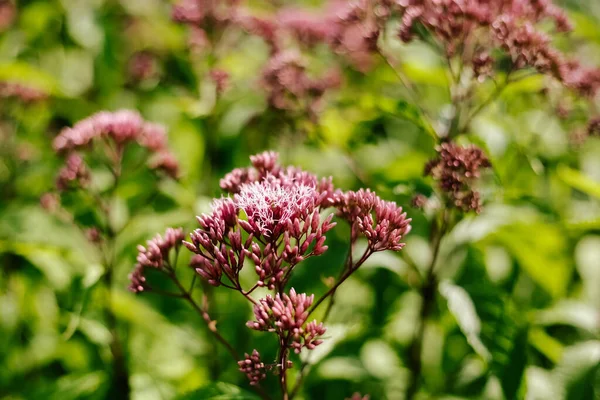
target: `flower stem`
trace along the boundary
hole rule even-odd
[[[422,299],[422,303],[416,330],[410,349],[410,362],[412,374],[407,391],[406,400],[412,400],[419,389],[422,371],[422,357],[423,339],[426,321],[432,313],[436,298],[437,284],[437,280],[435,274],[435,267],[438,258],[442,240],[448,227],[448,220],[449,216],[446,208],[442,213],[442,220],[438,228],[435,219],[432,223],[432,228],[433,232],[432,239],[432,259],[427,269],[420,292]]]
[[[216,328],[216,321],[210,321],[210,317],[206,311],[193,299],[190,292],[186,291],[172,269],[168,271],[168,275],[179,289],[181,293],[181,297],[189,303],[192,307],[202,318],[207,324],[209,331],[213,334],[217,341],[221,343],[228,351],[236,362],[240,360],[240,356],[228,341],[220,334]]]

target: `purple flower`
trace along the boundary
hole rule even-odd
[[[129,61],[128,68],[128,72],[130,77],[133,81],[140,82],[155,78],[158,74],[157,61],[157,57],[153,54],[147,51],[141,51],[134,54]]]
[[[215,83],[216,87],[216,91],[219,95],[223,93],[227,87],[229,82],[229,73],[223,70],[219,69],[212,69],[209,73],[211,80]]]
[[[327,75],[320,79],[313,79],[308,76],[306,72],[306,66],[299,53],[292,51],[275,52],[263,70],[262,77],[263,86],[267,92],[269,104],[276,109],[292,111],[305,109],[310,111],[314,109],[326,90],[334,88],[338,86],[340,82],[339,76],[332,74]]]
[[[559,33],[571,30],[569,22],[564,12],[549,0],[490,0],[486,1],[476,0],[400,0],[398,4],[401,17],[401,22],[398,35],[405,43],[413,40],[417,31],[416,26],[422,26],[428,29],[442,44],[448,56],[460,55],[470,57],[461,61],[470,63],[474,71],[474,75],[481,80],[489,75],[492,61],[487,54],[495,49],[499,49],[509,56],[515,68],[534,68],[542,72],[563,80],[559,72],[563,63],[563,55],[551,46],[549,37],[536,27],[541,23],[551,20]],[[464,51],[465,43],[476,43],[479,50],[474,56],[472,52]]]
[[[107,151],[107,156],[115,163],[121,162],[117,155],[122,153],[124,146],[130,143],[136,143],[154,154],[148,166],[152,169],[163,171],[170,177],[177,178],[178,174],[178,162],[174,155],[167,150],[167,136],[165,128],[161,125],[144,121],[140,114],[135,111],[127,110],[121,110],[113,112],[103,111],[92,115],[78,122],[71,128],[64,128],[54,140],[53,147],[59,153],[68,153],[89,148],[96,141],[110,141],[114,147],[112,151]]]
[[[480,175],[481,169],[492,167],[491,164],[485,155],[482,150],[473,145],[468,147],[464,147],[451,143],[444,143],[437,149],[439,156],[428,163],[425,168],[425,175],[431,176],[437,181],[440,188],[452,205],[466,212],[473,210],[478,213],[481,211],[481,203],[480,194],[473,189],[473,185]]]
[[[345,399],[348,400],[370,400],[370,396],[368,395],[363,395],[357,392],[350,397]]]
[[[0,82],[0,98],[12,98],[17,99],[25,103],[31,103],[44,100],[49,96],[46,92],[20,83],[12,82]],[[2,11],[4,6],[0,3],[0,20],[2,17]]]
[[[314,211],[319,195],[313,186],[303,185],[286,185],[274,177],[261,182],[250,183],[241,186],[240,193],[236,194],[234,198],[236,203],[244,212],[248,219],[249,231],[257,236],[277,237],[296,219],[303,220]]]
[[[259,385],[260,381],[266,378],[266,369],[265,365],[261,360],[259,352],[255,348],[251,355],[245,353],[245,360],[238,361],[239,369],[240,371],[246,374],[246,375],[250,381],[250,385],[255,386]]]
[[[224,198],[214,202],[212,213],[198,217],[200,228],[192,233],[186,247],[198,255],[193,260],[193,269],[215,287],[222,284],[222,277],[226,276],[235,286],[244,261],[248,258],[253,262],[259,279],[257,284],[272,289],[284,284],[294,266],[308,257],[323,254],[327,249],[324,236],[336,224],[331,222],[332,214],[321,222],[320,213],[321,209],[330,205],[333,194],[331,179],[319,180],[313,175],[296,168],[283,169],[277,162],[278,154],[271,152],[265,152],[251,157],[253,168],[237,169],[221,180],[221,187],[236,194],[231,198]],[[243,230],[250,236],[242,242]],[[243,217],[238,216],[243,210]]]
[[[600,117],[596,117],[591,119],[588,123],[587,130],[589,136],[600,136]]]
[[[145,122],[138,112],[128,110],[120,110],[115,112],[101,111],[80,121],[71,128],[66,128],[54,139],[54,149],[59,152],[66,152],[86,147],[95,139],[107,138],[118,144],[123,144],[127,142],[136,141],[142,146],[146,147],[153,151],[163,150],[166,145],[166,133],[163,127],[156,124]]]
[[[129,289],[134,292],[141,292],[146,288],[145,283],[145,269],[160,269],[169,264],[169,255],[172,250],[178,250],[184,238],[183,228],[168,228],[163,236],[158,234],[152,239],[147,242],[146,247],[139,245],[138,250],[137,263],[133,271],[129,276],[131,282]]]
[[[4,31],[10,27],[15,20],[16,12],[16,8],[15,4],[13,0],[0,0],[0,32]]]
[[[351,225],[353,242],[360,234],[366,237],[372,250],[377,251],[389,250],[398,251],[402,249],[405,244],[401,242],[403,236],[410,232],[411,228],[410,223],[412,219],[406,218],[406,213],[396,203],[385,201],[369,190],[360,189],[359,191],[338,192],[335,196],[334,205],[338,211],[338,215],[347,220]]]
[[[314,300],[314,295],[299,294],[292,288],[289,294],[278,294],[274,297],[269,295],[254,306],[255,321],[250,321],[246,324],[249,328],[260,331],[276,332],[281,337],[289,336],[291,339],[291,346],[297,354],[303,347],[312,350],[322,342],[320,338],[326,331],[321,322],[318,324],[315,320],[305,325],[309,313],[309,309]]]
[[[68,157],[63,168],[60,170],[59,175],[56,181],[56,186],[59,191],[65,191],[72,187],[84,187],[89,183],[90,177],[90,173],[81,156],[75,153],[71,153]]]

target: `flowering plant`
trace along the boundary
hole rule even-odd
[[[209,329],[231,354],[253,385],[259,387],[268,370],[278,375],[283,399],[294,398],[302,381],[302,375],[291,390],[286,372],[292,367],[291,352],[310,351],[323,342],[326,328],[322,322],[309,319],[322,303],[329,299],[329,305],[322,319],[327,319],[337,288],[374,253],[388,250],[400,251],[405,244],[400,241],[410,230],[410,220],[396,203],[385,201],[369,190],[343,192],[334,189],[331,178],[319,180],[316,176],[293,167],[284,168],[278,164],[278,155],[270,151],[251,157],[252,167],[234,170],[221,180],[221,188],[232,195],[214,201],[211,213],[197,217],[200,227],[190,233],[190,241],[184,241],[182,229],[168,229],[164,236],[157,236],[139,249],[136,266],[130,276],[131,282],[130,289],[135,292],[154,291],[145,278],[148,272],[155,271],[172,280],[179,292],[162,294],[184,298],[197,310],[206,322]],[[212,286],[226,288],[240,293],[253,307],[254,319],[245,323],[249,329],[273,333],[279,348],[277,358],[273,363],[265,362],[256,348],[242,359],[237,352],[217,330],[216,321],[211,319],[206,299],[199,305],[194,296],[196,275]],[[294,270],[301,267],[303,260],[322,255],[328,248],[325,234],[335,227],[334,215],[350,224],[349,250],[338,279],[332,283],[326,292],[315,300],[315,294],[297,293],[293,287],[288,289]],[[189,265],[196,273],[189,289],[184,288],[177,276],[175,261],[182,245],[194,254]],[[247,289],[242,286],[241,275],[251,262],[254,266],[256,283]],[[359,257],[355,257],[353,250],[360,236],[366,240],[367,246]],[[251,295],[262,288],[271,293],[258,300]],[[322,219],[321,214],[329,207],[337,211]],[[269,398],[267,394],[261,391],[262,397]]]

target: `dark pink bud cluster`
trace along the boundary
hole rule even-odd
[[[411,206],[414,208],[420,209],[424,208],[427,203],[427,197],[421,194],[418,194],[412,198],[411,201]]]
[[[351,2],[338,1],[334,3],[332,11],[335,16],[332,20],[335,30],[330,38],[330,44],[337,53],[345,55],[359,70],[364,72],[371,67],[373,60],[373,54],[377,49],[377,42],[385,24],[393,10],[394,2],[387,0],[359,0]]]
[[[589,136],[593,136],[600,137],[600,117],[595,117],[588,122],[587,128],[587,132]]]
[[[359,393],[355,393],[350,397],[345,399],[348,400],[370,400],[370,396],[368,395],[364,395],[364,396]]]
[[[60,201],[59,197],[56,193],[48,192],[43,194],[40,198],[40,206],[45,210],[49,212],[55,212],[60,206]]]
[[[303,109],[314,110],[319,101],[327,90],[339,86],[340,82],[340,77],[333,72],[319,79],[312,79],[307,75],[306,68],[299,53],[292,51],[276,52],[264,68],[262,77],[263,85],[267,92],[269,104],[275,108],[285,110],[294,110]]]
[[[322,343],[321,336],[326,332],[326,328],[315,320],[305,324],[309,314],[309,309],[314,300],[314,295],[308,296],[305,293],[299,294],[292,288],[289,295],[277,293],[275,297],[269,295],[254,306],[255,321],[248,321],[247,326],[252,329],[262,331],[276,332],[281,337],[286,337],[291,338],[291,346],[296,353],[300,353],[301,349],[304,347],[311,350]]]
[[[146,247],[139,245],[138,250],[137,263],[133,271],[129,276],[131,282],[129,289],[134,292],[140,292],[147,288],[145,282],[146,282],[145,273],[145,269],[160,269],[169,264],[169,255],[172,250],[178,251],[179,248],[184,238],[183,228],[168,228],[165,233],[164,237],[158,234],[151,240],[147,241]]]
[[[141,51],[134,54],[129,61],[128,68],[129,75],[132,80],[138,82],[142,82],[154,78],[158,75],[157,57],[149,51]]]
[[[321,43],[327,43],[336,32],[337,28],[335,24],[331,22],[328,17],[324,18],[318,14],[295,8],[284,8],[277,13],[277,22],[280,29],[291,33],[299,43],[309,46],[314,46]]]
[[[406,213],[394,202],[385,201],[369,190],[360,189],[356,192],[352,191],[336,193],[334,203],[339,215],[351,224],[353,242],[360,235],[366,236],[370,247],[374,251],[392,250],[397,251],[401,250],[405,244],[401,242],[403,236],[410,232],[411,228],[410,223],[412,219],[406,218]]]
[[[479,192],[473,189],[474,184],[480,176],[481,169],[492,167],[491,164],[481,149],[473,145],[467,147],[463,147],[452,143],[444,143],[437,149],[438,157],[430,161],[425,168],[425,175],[431,176],[437,181],[440,188],[453,206],[466,212],[473,210],[478,213],[481,211],[481,200]]]
[[[84,119],[75,124],[72,128],[65,128],[61,132],[55,139],[53,144],[56,151],[61,152],[80,149],[89,145],[95,139],[105,138],[113,141],[118,144],[135,141],[153,151],[157,151],[166,147],[166,133],[163,127],[156,124],[145,122],[139,113],[129,110],[120,110],[115,112],[102,111]]]
[[[41,90],[15,82],[8,82],[0,82],[0,98],[10,99],[8,98],[17,99],[25,103],[31,103],[43,100],[49,97],[47,93]],[[2,9],[2,4],[0,4],[0,19],[3,7]]]
[[[75,186],[78,187],[84,187],[89,183],[90,177],[90,173],[84,161],[81,156],[75,153],[71,153],[68,157],[56,180],[56,186],[59,191],[64,191]]]
[[[16,8],[14,0],[0,0],[0,32],[8,29],[15,19],[16,13]]]
[[[247,376],[250,382],[250,385],[255,386],[259,385],[260,381],[266,378],[266,369],[265,365],[261,360],[259,352],[255,348],[250,356],[246,352],[244,360],[238,361],[239,369],[242,372]]]
[[[96,140],[107,140],[113,142],[119,152],[126,144],[134,142],[154,153],[155,158],[150,167],[163,170],[172,177],[177,177],[178,169],[177,161],[167,148],[167,138],[165,129],[161,125],[144,121],[140,114],[134,111],[126,110],[121,110],[114,112],[102,111],[80,121],[71,128],[65,128],[55,139],[53,145],[55,150],[60,153],[67,153],[89,147]]]
[[[501,49],[513,62],[513,69],[534,68],[543,73],[548,74],[565,82],[572,81],[571,86],[578,86],[574,83],[580,79],[569,78],[564,67],[565,57],[551,45],[551,38],[537,26],[545,21],[551,21],[558,32],[568,32],[571,26],[564,12],[549,0],[398,0],[401,19],[399,37],[406,42],[413,40],[417,26],[424,26],[442,43],[448,56],[461,55],[463,62],[471,65],[475,76],[481,80],[489,74],[494,61],[489,54],[495,49]]]
[[[214,83],[216,87],[216,91],[219,95],[223,93],[227,87],[229,82],[229,73],[221,69],[212,69],[209,73],[210,78]]]
[[[578,61],[570,60],[567,62],[562,64],[560,70],[559,69],[560,76],[565,85],[575,90],[582,95],[591,98],[595,97],[600,89],[600,69],[582,66]]]
[[[217,23],[224,23],[230,20],[234,17],[237,4],[240,0],[180,0],[173,6],[172,13],[172,17],[175,21],[188,24],[197,25],[205,24],[209,25]]]
[[[210,47],[212,38],[220,36],[224,29],[234,22],[240,23],[238,15],[239,13],[238,6],[239,0],[180,0],[172,7],[172,19],[177,22],[190,26],[190,34],[189,43],[191,48],[197,51],[200,51]]]
[[[263,39],[270,48],[272,54],[278,52],[280,49],[279,27],[276,21],[269,18],[264,18],[253,15],[245,11],[238,12],[236,22],[249,33]]]

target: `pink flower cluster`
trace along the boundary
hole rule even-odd
[[[245,352],[245,356],[244,360],[238,361],[239,369],[241,372],[245,373],[249,380],[251,386],[257,386],[260,382],[262,380],[266,378],[266,369],[265,365],[261,360],[259,352],[255,348],[251,355]]]
[[[283,51],[275,54],[268,62],[263,71],[262,80],[263,86],[267,92],[269,104],[276,109],[289,110],[306,110],[313,113],[318,107],[319,101],[327,90],[338,87],[341,81],[338,71],[332,71],[318,79],[312,79],[307,75],[305,66],[299,53],[292,51]]]
[[[481,78],[489,75],[495,61],[490,55],[494,49],[501,49],[512,61],[512,69],[534,68],[540,72],[557,78],[567,86],[587,95],[594,95],[600,87],[600,72],[596,69],[588,69],[568,59],[551,45],[551,37],[537,26],[546,21],[552,21],[557,32],[568,32],[571,26],[564,12],[550,0],[399,0],[401,23],[399,36],[405,43],[414,39],[417,25],[427,28],[443,46],[448,56],[460,55],[465,63],[472,66],[475,76]]]
[[[64,191],[68,189],[73,185],[79,185],[84,188],[89,182],[90,178],[90,173],[83,160],[80,155],[73,153],[68,156],[62,169],[60,170],[59,175],[56,180],[56,186],[59,191]]]
[[[588,122],[587,131],[588,135],[591,136],[595,136],[600,137],[600,117],[595,117]]]
[[[393,202],[385,201],[369,190],[361,189],[357,192],[349,191],[345,193],[337,192],[334,198],[333,205],[337,208],[339,216],[345,219],[351,224],[352,234],[352,240],[356,240],[359,235],[363,235],[367,238],[370,248],[374,251],[381,251],[386,250],[399,251],[405,246],[401,241],[404,235],[410,232],[411,228],[410,223],[412,219],[406,218],[405,212]]]
[[[294,168],[283,169],[277,163],[276,153],[265,152],[252,158],[254,168],[238,169],[229,174],[221,182],[221,186],[234,194],[232,198],[225,198],[215,201],[212,213],[198,217],[200,228],[190,234],[191,241],[184,244],[197,255],[191,261],[197,272],[211,284],[216,286],[223,283],[222,278],[224,274],[234,286],[238,287],[239,273],[246,258],[252,260],[259,279],[257,285],[272,289],[285,285],[293,268],[304,259],[321,254],[326,251],[325,234],[336,225],[331,221],[332,215],[321,221],[320,214],[321,208],[329,205],[333,190],[330,180],[318,181],[316,177]],[[247,240],[241,241],[244,234],[250,235]],[[245,218],[240,217],[242,211]]]
[[[136,82],[142,82],[157,77],[158,73],[158,59],[155,55],[148,51],[140,51],[133,54],[128,64],[128,72],[131,79]]]
[[[480,212],[482,206],[479,192],[473,189],[474,183],[480,176],[481,169],[492,167],[491,164],[481,149],[473,145],[467,147],[463,147],[453,143],[444,143],[437,149],[439,156],[428,163],[425,168],[425,174],[431,176],[437,181],[440,188],[452,205],[466,212],[471,211]]]
[[[247,326],[252,329],[262,331],[276,332],[281,337],[291,339],[291,346],[297,354],[304,347],[311,350],[323,342],[319,337],[323,335],[326,331],[322,323],[317,323],[316,319],[306,324],[309,313],[309,309],[314,300],[314,295],[299,294],[292,288],[289,295],[277,293],[275,297],[268,295],[254,306],[255,321],[248,321]]]
[[[5,30],[12,25],[15,19],[16,13],[16,8],[14,0],[0,0],[0,32]]]
[[[158,234],[151,240],[147,241],[146,247],[139,245],[138,250],[137,263],[133,271],[129,276],[131,282],[129,288],[132,292],[140,292],[147,288],[146,284],[145,269],[162,269],[164,265],[169,263],[169,255],[172,250],[178,251],[184,238],[184,234],[182,228],[168,228],[165,233],[164,237]]]
[[[321,179],[298,168],[280,166],[276,152],[264,152],[250,158],[252,167],[235,169],[221,180],[220,185],[231,196],[215,200],[211,212],[197,217],[200,227],[191,233],[189,241],[183,241],[182,230],[168,230],[164,238],[159,236],[140,247],[136,267],[130,276],[131,282],[130,289],[138,293],[147,287],[144,273],[146,269],[160,269],[174,278],[174,269],[168,262],[169,252],[181,243],[194,254],[190,262],[191,268],[210,285],[226,287],[239,292],[253,304],[254,319],[246,324],[250,329],[275,333],[280,347],[278,364],[264,365],[257,350],[238,361],[240,371],[246,374],[252,385],[258,385],[266,376],[266,371],[275,367],[277,373],[283,374],[293,365],[287,354],[292,350],[298,354],[304,349],[312,350],[322,343],[326,328],[315,320],[308,320],[314,308],[322,303],[336,288],[331,289],[315,302],[314,294],[298,293],[292,288],[287,293],[286,288],[294,268],[309,257],[321,255],[327,250],[325,234],[336,225],[332,220],[334,213],[322,219],[321,214],[326,208],[336,207],[339,216],[349,221],[352,227],[352,246],[360,234],[368,239],[369,248],[354,265],[351,256],[338,286],[374,252],[385,250],[397,251],[403,248],[402,237],[410,231],[410,220],[395,203],[382,200],[371,191],[345,192],[334,189],[331,179]],[[239,275],[248,259],[253,263],[258,279],[251,289],[243,289]],[[275,292],[257,301],[250,294],[260,286]],[[191,301],[191,288],[186,298]]]
[[[47,98],[48,94],[41,90],[15,82],[5,82],[0,82],[0,98],[5,98],[7,99],[12,98],[17,99],[25,103],[31,103],[43,100]],[[3,7],[0,3],[0,15]]]
[[[167,148],[167,138],[165,129],[160,125],[144,121],[140,114],[134,111],[126,110],[120,110],[114,112],[102,111],[80,121],[71,128],[67,127],[54,139],[53,148],[60,153],[67,153],[88,148],[96,140],[107,140],[113,143],[116,148],[115,152],[121,152],[126,144],[134,142],[147,149],[154,154],[154,159],[150,163],[151,168],[163,170],[169,176],[176,178],[178,174],[178,163],[174,157]]]
[[[368,395],[363,395],[359,393],[355,393],[350,397],[345,400],[370,400],[370,396]]]

